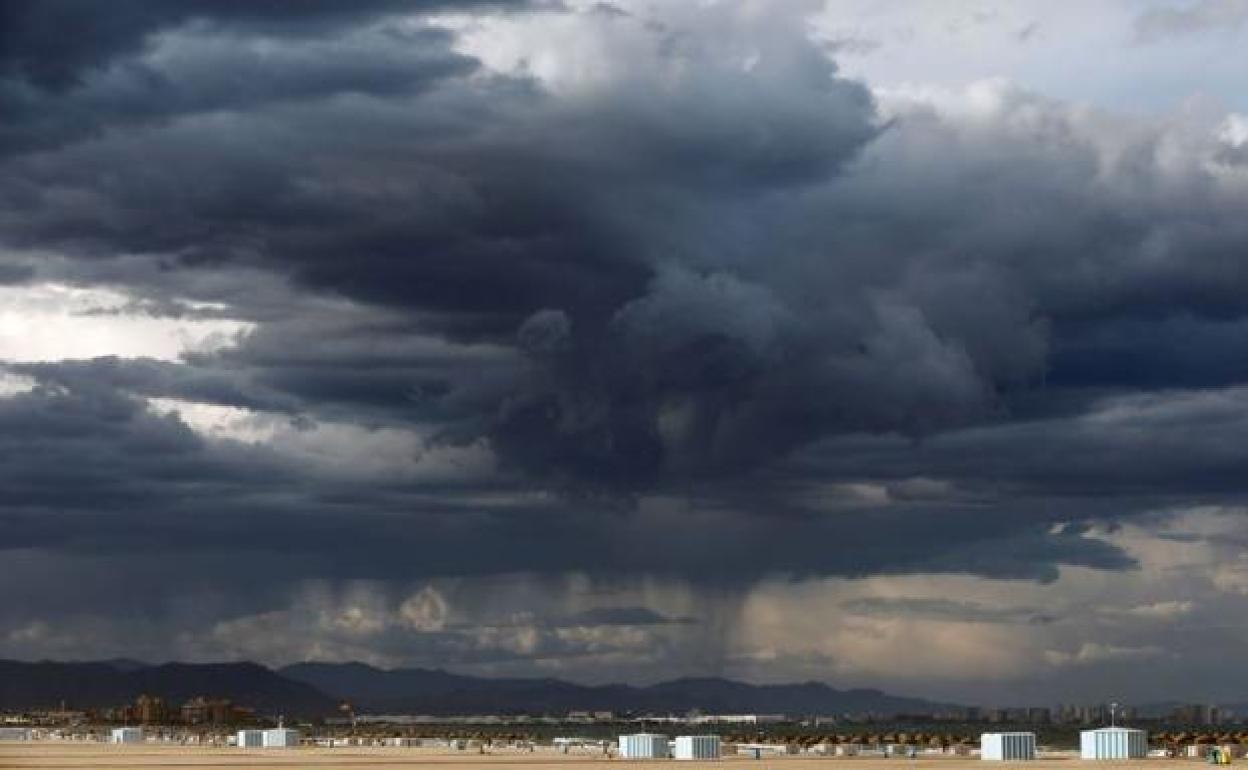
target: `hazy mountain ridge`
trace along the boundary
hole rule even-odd
[[[143,693],[164,698],[174,709],[195,696],[222,697],[269,715],[310,716],[335,714],[340,700],[348,700],[359,712],[452,715],[495,713],[560,715],[575,710],[626,712],[682,713],[695,709],[713,713],[833,714],[846,712],[921,713],[943,708],[947,704],[890,695],[877,690],[838,690],[821,683],[755,685],[718,678],[684,678],[647,686],[618,684],[583,685],[552,678],[483,678],[430,669],[384,670],[360,663],[301,663],[274,670],[252,662],[190,664],[177,662],[152,665],[130,660],[67,662],[27,662],[0,660],[0,710],[53,708],[94,709],[123,705]]]
[[[101,708],[122,705],[142,694],[160,696],[175,708],[193,697],[228,698],[240,705],[253,707],[264,713],[282,713],[312,715],[332,712],[337,701],[309,685],[283,676],[261,665],[247,662],[194,664],[176,663],[149,665],[133,661],[71,662],[40,661],[31,662],[0,660],[0,709],[15,710],[59,707],[62,703],[73,709]]]
[[[360,711],[444,714],[483,713],[562,713],[572,710],[664,712],[682,713],[694,709],[710,712],[783,713],[791,714],[860,712],[897,713],[933,711],[950,706],[922,699],[895,696],[871,689],[839,690],[817,682],[776,685],[755,685],[718,678],[684,678],[641,687],[620,684],[582,685],[556,679],[486,678],[458,675],[439,670],[419,669],[384,670],[363,664],[302,663],[279,669],[282,674],[352,702]]]

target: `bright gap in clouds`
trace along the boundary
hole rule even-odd
[[[374,426],[341,422],[303,420],[284,414],[171,398],[148,398],[148,407],[154,414],[176,417],[201,436],[211,441],[232,441],[262,446],[291,461],[317,468],[327,476],[373,480],[444,482],[479,478],[495,470],[495,457],[485,441],[477,441],[462,446],[439,443],[426,431],[410,426]]]
[[[210,352],[232,346],[255,327],[252,323],[228,318],[197,317],[197,313],[220,310],[188,301],[174,301],[187,314],[182,317],[162,316],[146,310],[136,298],[111,288],[73,286],[51,282],[27,285],[0,286],[0,360],[15,363],[47,362],[112,356],[177,361],[186,353]]]

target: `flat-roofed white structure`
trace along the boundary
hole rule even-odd
[[[1081,732],[1081,759],[1089,760],[1143,758],[1147,756],[1148,750],[1147,733],[1142,730],[1120,727],[1107,727]]]
[[[31,739],[31,732],[28,728],[20,727],[0,727],[0,741],[27,741]]]
[[[981,760],[1015,761],[1032,760],[1036,759],[1036,735],[1031,732],[997,732],[980,734]]]
[[[264,746],[264,731],[255,729],[238,730],[236,737],[236,746],[243,748],[259,748]]]
[[[764,755],[772,755],[770,756],[793,754],[798,753],[798,746],[794,744],[768,743],[742,743],[737,745],[737,753],[740,754],[761,756]]]
[[[674,758],[678,760],[713,759],[719,759],[721,754],[721,746],[720,737],[716,735],[695,735],[693,736],[679,736],[675,739]]]
[[[144,742],[144,737],[142,728],[136,727],[122,727],[113,729],[110,734],[110,743],[119,744],[135,744]]]
[[[786,721],[786,716],[782,714],[706,714],[682,720],[692,724],[774,724]]]
[[[300,734],[297,730],[285,728],[277,728],[263,731],[263,748],[289,748],[298,747],[300,743]]]
[[[662,734],[640,733],[641,734],[623,735],[619,736],[619,750],[621,758],[630,759],[652,759],[669,758],[669,740],[667,736]]]

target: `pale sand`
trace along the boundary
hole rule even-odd
[[[786,770],[832,770],[838,765],[853,765],[852,770],[984,770],[1004,765],[1015,767],[1020,763],[988,763],[962,757],[916,759],[848,758],[797,756],[756,759],[734,756],[715,762],[687,761],[633,761],[584,755],[565,755],[548,750],[534,753],[508,753],[501,751],[490,755],[422,749],[310,748],[279,750],[145,746],[121,746],[51,742],[0,743],[0,768],[291,768],[297,770],[348,768],[388,769],[451,766],[456,770],[505,770],[512,767],[554,767],[569,770],[617,765],[630,770],[649,770],[662,767],[671,770],[696,770],[748,763],[747,767],[765,770],[781,765]],[[1117,770],[1144,765],[1150,770],[1195,770],[1198,760],[1155,759],[1114,762],[1085,762],[1075,759],[1041,759],[1036,769],[1063,770]]]

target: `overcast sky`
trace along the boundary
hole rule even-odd
[[[811,680],[978,703],[1243,699],[1248,606],[1248,1],[1112,0],[1097,3],[834,0],[372,0],[263,3],[204,0],[0,0],[0,578],[0,657],[368,662],[604,682],[715,674],[754,681]]]

